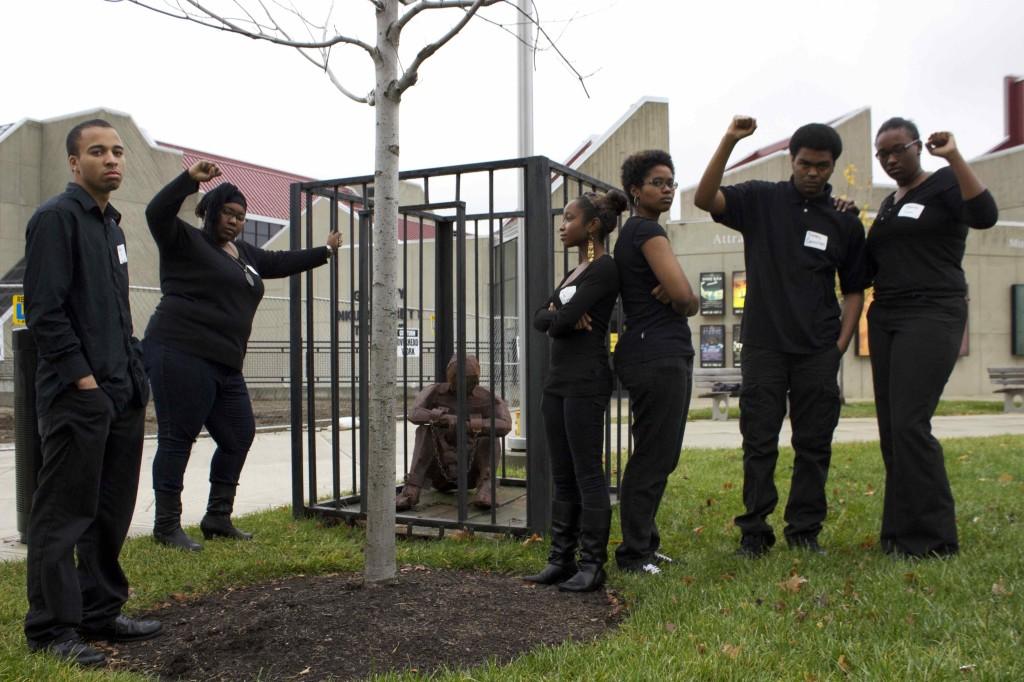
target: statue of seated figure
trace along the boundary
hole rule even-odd
[[[418,504],[421,490],[429,484],[439,491],[449,491],[457,488],[457,362],[454,356],[449,362],[446,369],[447,382],[434,384],[426,388],[417,395],[408,416],[409,421],[417,425],[413,458],[402,490],[396,498],[396,511],[405,511]],[[466,485],[477,488],[471,503],[478,508],[489,509],[493,504],[491,489],[491,463],[492,393],[479,385],[480,366],[476,356],[466,356],[465,369],[468,420],[465,425],[470,466]],[[493,398],[493,425],[497,454],[501,452],[501,438],[511,430],[511,418],[504,400]]]

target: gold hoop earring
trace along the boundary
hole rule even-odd
[[[632,196],[633,200],[633,204],[635,208],[639,208],[639,196],[640,195],[636,194]]]

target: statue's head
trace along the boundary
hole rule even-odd
[[[467,354],[465,362],[466,391],[469,393],[478,385],[480,376],[480,367],[479,362],[475,356]],[[457,357],[453,355],[448,364],[446,370],[446,377],[448,382],[454,389],[457,379]]]

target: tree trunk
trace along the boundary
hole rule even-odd
[[[399,115],[400,95],[395,87],[398,61],[397,45],[387,31],[398,17],[398,0],[385,0],[377,14],[377,44],[375,100],[376,129],[373,228],[373,256],[369,388],[370,403],[368,413],[369,443],[366,496],[367,502],[367,541],[363,579],[368,583],[392,580],[396,574],[395,522],[395,407],[396,347],[398,312],[397,281],[397,234],[399,183]]]

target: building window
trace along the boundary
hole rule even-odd
[[[247,219],[244,226],[242,240],[256,247],[261,247],[282,229],[286,226],[285,224],[253,219]]]

